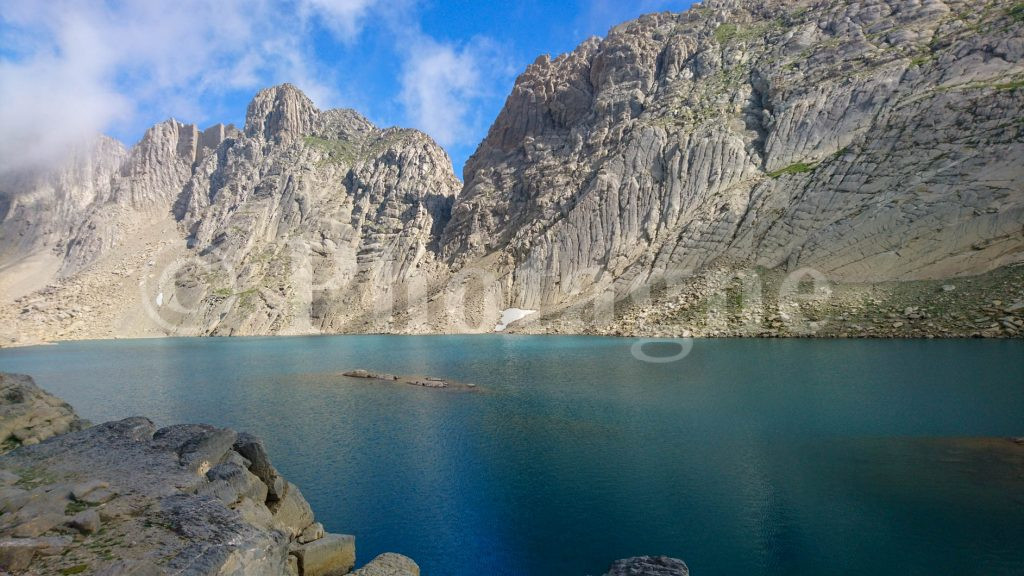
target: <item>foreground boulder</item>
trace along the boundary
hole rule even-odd
[[[349,573],[355,564],[355,550],[354,537],[348,535],[326,534],[321,538],[308,543],[292,547],[291,552],[298,560],[299,573],[305,576],[342,576]]]
[[[16,574],[94,573],[109,574],[169,574],[275,576],[289,573],[289,566],[298,566],[297,574],[331,575],[348,573],[354,562],[354,542],[351,536],[325,535],[322,530],[309,530],[315,518],[300,491],[289,483],[283,499],[271,500],[269,487],[251,469],[255,465],[234,449],[238,436],[234,431],[202,425],[173,426],[159,430],[146,418],[131,418],[56,437],[34,446],[23,447],[0,458],[4,488],[0,488],[0,568]],[[302,547],[295,560],[289,558],[300,534],[319,538],[303,545],[317,550],[334,548],[317,542],[346,541],[345,555],[329,554],[318,557],[315,570],[302,572]],[[272,470],[268,462],[260,462],[265,476]],[[246,435],[245,442],[250,447],[259,440]]]
[[[30,377],[23,375],[0,373],[0,453],[4,453],[23,445],[33,445],[53,436],[84,428],[88,424],[77,416],[71,406],[60,399],[39,388]]]
[[[352,576],[420,576],[420,571],[418,565],[411,559],[402,555],[394,553],[384,553],[379,556],[362,568],[354,572]]]
[[[664,556],[639,556],[615,561],[604,576],[689,576],[689,570],[685,563],[681,560]]]

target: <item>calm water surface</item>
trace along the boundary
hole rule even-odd
[[[0,351],[0,370],[27,373],[94,422],[146,414],[160,425],[201,421],[262,434],[280,471],[301,488],[328,530],[356,534],[360,563],[388,550],[416,558],[426,576],[532,575],[579,576],[602,573],[612,559],[641,554],[667,554],[685,559],[696,576],[874,574],[1024,574],[1024,471],[931,436],[1024,436],[1024,341],[698,341],[685,361],[662,364],[639,363],[630,353],[631,340],[578,337],[473,336],[429,337],[342,336],[299,338],[182,339],[88,342]],[[479,384],[481,392],[460,393],[350,380],[335,373],[354,368],[443,376]]]

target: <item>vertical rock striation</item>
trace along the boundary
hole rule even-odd
[[[177,213],[189,231],[189,244],[203,251],[215,253],[220,265],[232,268],[230,291],[246,293],[213,330],[217,334],[387,330],[371,324],[375,304],[410,279],[440,274],[437,261],[440,235],[459,187],[446,153],[424,134],[413,130],[379,129],[353,110],[318,111],[304,94],[288,84],[262,91],[250,104],[244,134],[199,166],[178,201]],[[210,310],[217,310],[218,301],[210,300]]]
[[[502,112],[465,170],[466,185],[443,237],[443,254],[457,266],[493,252],[507,281],[508,304],[528,308],[555,307],[612,285],[621,296],[636,281],[659,275],[687,275],[720,263],[790,269],[810,265],[837,281],[907,280],[982,273],[1023,259],[1024,139],[1019,119],[1024,108],[1022,22],[1009,16],[1012,2],[989,2],[983,11],[972,2],[838,1],[709,2],[681,14],[652,14],[624,24],[556,59],[541,57],[520,76]]]

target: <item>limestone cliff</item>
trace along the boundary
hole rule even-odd
[[[126,158],[127,152],[121,144],[107,137],[99,137],[93,144],[73,149],[63,164],[49,171],[36,169],[4,174],[0,180],[0,266],[7,265],[38,250],[55,246],[59,249],[81,223],[83,213],[90,207],[109,198],[111,181]]]
[[[61,257],[61,275],[68,276],[80,270],[119,242],[154,214],[166,212],[191,174],[193,165],[215,149],[233,128],[216,125],[201,133],[196,126],[169,120],[149,129],[138,144],[127,151],[117,142],[105,137],[99,137],[91,147],[74,150],[65,164],[52,171],[34,170],[0,179],[2,233],[0,237],[0,264],[5,264],[38,250],[50,249]]]
[[[919,1],[889,0],[825,2],[806,1],[710,1],[681,14],[652,14],[614,28],[605,39],[591,39],[566,56],[538,59],[520,78],[484,142],[465,168],[466,185],[443,237],[445,256],[457,263],[471,263],[475,256],[497,252],[510,305],[536,309],[564,304],[611,286],[620,297],[633,285],[656,276],[687,276],[720,264],[788,270],[811,266],[834,281],[907,281],[984,273],[1024,258],[1024,84],[1024,25],[1011,2]]]
[[[44,234],[32,209],[8,210],[3,230],[27,227],[19,254],[46,249],[60,256],[60,273],[49,276],[50,285],[16,302],[22,309],[8,325],[24,339],[60,337],[171,334],[244,334],[387,330],[387,323],[376,326],[374,309],[385,295],[404,296],[404,283],[444,274],[438,261],[439,239],[459,186],[446,153],[427,136],[412,129],[380,129],[352,110],[319,111],[304,94],[287,84],[261,91],[249,106],[244,132],[218,125],[204,132],[171,120],[153,127],[91,194],[68,209],[68,224],[57,232]],[[33,189],[52,203],[63,207],[73,195]],[[31,195],[12,192],[6,195],[21,207]]]

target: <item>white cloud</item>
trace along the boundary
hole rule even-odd
[[[417,0],[221,0],[180,0],[173,2],[126,0],[47,0],[4,0],[0,18],[0,103],[0,172],[53,162],[67,149],[102,132],[141,134],[155,119],[172,118],[203,124],[222,120],[239,111],[221,108],[234,95],[286,81],[296,84],[322,108],[364,102],[369,109],[400,110],[394,120],[422,129],[446,147],[475,145],[490,119],[481,117],[478,104],[496,96],[513,73],[501,47],[482,37],[462,43],[442,43],[421,31]],[[392,69],[382,65],[378,73],[397,82],[392,101],[367,101],[342,60],[332,60],[316,52],[325,32],[344,47],[349,57],[358,57],[359,36],[369,23],[396,55]]]
[[[22,46],[33,55],[19,61],[0,61],[0,121],[0,172],[47,161],[55,151],[63,151],[85,138],[95,135],[110,122],[131,113],[131,102],[112,89],[105,79],[107,72],[104,62],[109,56],[97,41],[95,30],[67,14],[53,13],[45,16],[54,19],[56,26],[53,46],[38,45]],[[11,6],[13,14],[23,22],[30,22],[31,15],[17,2]]]
[[[302,0],[302,10],[313,13],[319,18],[323,26],[330,30],[335,37],[345,42],[351,42],[356,39],[367,13],[377,4],[377,0]]]
[[[163,117],[175,117],[194,122],[210,121],[201,103],[205,97],[243,89],[253,90],[284,81],[295,83],[321,106],[333,105],[340,98],[329,82],[333,73],[317,69],[308,32],[311,17],[317,17],[334,32],[352,39],[375,0],[299,0],[299,6],[284,0],[226,1],[182,0],[171,3],[127,0],[108,2],[81,0],[6,0],[0,23],[5,42],[0,68],[0,172],[50,162],[72,145],[115,126],[135,122],[139,108],[159,110]]]
[[[493,88],[512,73],[497,45],[485,38],[476,38],[462,46],[438,42],[430,37],[419,35],[406,43],[401,80],[400,101],[405,108],[408,121],[434,138],[443,146],[474,144],[484,120],[474,112],[476,103],[492,95]]]

